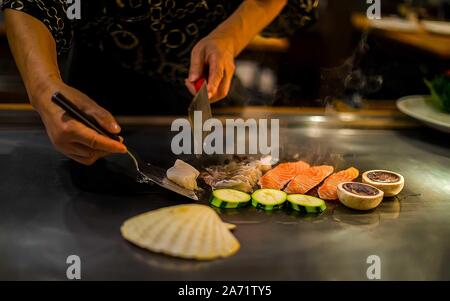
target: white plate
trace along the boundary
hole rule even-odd
[[[422,25],[425,30],[430,32],[433,33],[445,35],[450,35],[450,22],[438,21],[425,21],[425,20],[421,22]]]
[[[428,104],[427,99],[431,96],[409,96],[401,98],[397,102],[397,106],[400,111],[422,122],[431,127],[439,130],[445,132],[450,133],[450,114],[445,113],[438,110],[432,105]]]

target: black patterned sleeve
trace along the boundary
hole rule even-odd
[[[58,54],[62,52],[66,51],[70,48],[72,39],[72,25],[67,16],[67,1],[65,0],[0,0],[0,6],[2,10],[7,9],[12,9],[26,13],[34,17],[44,23],[51,33],[56,42]]]
[[[317,17],[317,9],[319,4],[319,0],[288,0],[288,3],[277,18],[267,27],[263,30],[262,35],[266,37],[282,37],[289,36],[293,34],[300,29],[304,28],[312,24],[316,21]]]

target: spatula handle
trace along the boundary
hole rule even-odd
[[[197,80],[194,84],[196,92],[200,92],[199,91],[201,88],[203,84],[206,80],[204,77],[201,77],[201,78]]]
[[[120,142],[121,140],[119,136],[111,133],[105,129],[91,116],[85,113],[69,100],[60,92],[56,92],[52,97],[52,101],[61,108],[71,117],[80,122],[86,126],[96,131],[100,134]]]

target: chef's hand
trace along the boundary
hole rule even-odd
[[[194,85],[197,80],[201,78],[204,74],[208,74],[207,83],[208,81],[208,92],[210,101],[215,102],[224,98],[228,94],[235,69],[233,44],[231,40],[224,38],[219,38],[207,36],[199,41],[193,49],[191,55],[189,75],[185,82],[187,87],[194,96],[196,93]]]
[[[84,112],[96,119],[96,121],[111,133],[118,134],[121,130],[118,124],[112,115],[93,101],[89,97],[77,90],[66,85],[59,81],[52,83],[36,96],[40,99],[33,99],[33,103],[36,109],[40,114],[49,136],[56,149],[72,159],[86,165],[91,165],[100,158],[115,153],[125,153],[127,150],[124,144],[103,136],[67,115],[63,110],[51,101],[51,97],[55,92],[59,91]]]

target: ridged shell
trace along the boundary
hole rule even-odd
[[[239,250],[240,245],[236,238],[232,235],[229,229],[230,225],[222,222],[218,215],[214,210],[207,206],[195,204],[181,205],[163,208],[142,214],[125,221],[121,228],[121,232],[124,238],[136,245],[154,252],[158,252],[177,257],[201,260],[210,260],[218,258],[231,256]]]

